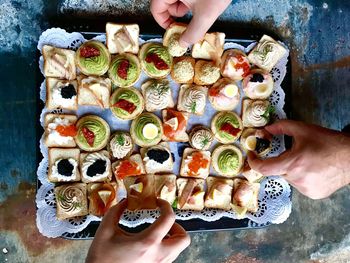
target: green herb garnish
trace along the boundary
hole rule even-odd
[[[209,138],[207,137],[200,143],[202,144],[202,148],[204,148],[209,142]]]
[[[169,88],[170,87],[166,84],[168,83],[162,82],[164,83],[159,83],[156,88],[158,93],[158,96],[162,96],[164,93],[168,92]]]
[[[116,140],[119,145],[122,146],[125,144],[125,139],[123,135],[122,134],[118,134],[116,137]]]
[[[172,204],[172,207],[175,209],[177,209],[178,199],[176,198]]]
[[[255,50],[253,53],[260,57],[260,58],[262,61],[266,60],[266,58],[268,54],[269,53],[273,51],[273,46],[269,45],[265,45],[261,51]]]
[[[75,209],[83,207],[82,206],[82,204],[78,202],[73,202],[72,204],[74,208]]]
[[[275,108],[271,105],[269,105],[265,112],[261,115],[265,120],[269,122],[270,120],[271,115],[274,113],[275,113]]]
[[[191,112],[194,113],[196,112],[196,101],[194,101],[193,103],[192,101],[191,108]]]
[[[62,196],[64,195],[58,194],[57,197],[58,201],[62,202],[63,201],[67,201],[66,197]]]

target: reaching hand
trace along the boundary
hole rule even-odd
[[[86,262],[91,263],[97,262],[102,263],[112,262],[115,263],[129,263],[160,262],[164,263],[169,262],[173,262],[178,256],[190,243],[190,239],[187,233],[179,224],[175,223],[175,215],[170,205],[166,201],[159,199],[158,203],[161,213],[160,217],[150,226],[146,229],[138,233],[130,233],[121,229],[118,224],[120,218],[127,205],[127,201],[125,200],[110,209],[103,219],[96,233],[95,237],[89,250]]]
[[[335,131],[317,126],[289,120],[283,120],[264,128],[274,135],[281,134],[285,134],[293,137],[294,142],[292,148],[279,156],[263,160],[258,159],[254,154],[249,153],[248,161],[252,169],[256,170],[265,175],[283,175],[285,179],[299,191],[303,194],[313,199],[319,199],[327,197],[340,188],[350,183],[350,137],[340,132]]]
[[[180,38],[180,45],[186,47],[199,41],[204,35],[222,12],[225,10],[232,0],[162,0],[151,0],[151,11],[155,19],[159,25],[166,29],[173,21],[173,17],[182,17],[191,10],[193,15],[192,19],[187,28],[187,29]]]

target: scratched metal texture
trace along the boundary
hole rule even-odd
[[[151,27],[155,25],[149,11],[149,2],[138,0],[119,1],[115,0],[68,0],[58,1],[0,0],[0,58],[2,62],[0,69],[1,86],[0,93],[0,262],[83,262],[91,241],[69,241],[61,239],[49,239],[41,236],[35,225],[35,190],[38,135],[36,129],[37,123],[38,91],[36,43],[41,32],[50,26],[55,19],[87,18],[96,20],[109,19],[117,21],[135,21]],[[293,118],[340,130],[350,123],[350,1],[282,0],[236,0],[219,19],[217,24],[251,26],[272,31],[279,35],[291,48],[292,73],[291,114]],[[349,199],[350,189],[346,188],[339,191],[330,198],[320,201],[312,201],[296,193],[293,197],[293,212],[287,222],[261,230],[206,233],[192,234],[192,245],[179,256],[177,262],[350,262],[350,203]]]

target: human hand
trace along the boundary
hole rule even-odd
[[[248,153],[248,161],[251,168],[260,172],[265,175],[281,175],[293,186],[301,193],[313,199],[321,199],[327,197],[340,188],[350,183],[350,164],[349,160],[350,152],[350,137],[343,133],[317,126],[289,120],[282,120],[264,128],[273,135],[285,134],[293,137],[293,145],[291,149],[283,153],[279,156],[263,160],[258,159],[254,154]]]
[[[179,224],[175,223],[175,215],[169,203],[163,200],[159,199],[157,201],[161,214],[159,218],[150,226],[146,229],[138,233],[130,233],[123,230],[118,226],[119,219],[127,206],[127,201],[125,200],[110,209],[104,217],[97,231],[88,253],[86,263],[92,263],[96,262],[103,263],[111,262],[116,263],[127,263],[131,262],[135,263],[154,262],[173,262],[178,256],[190,243],[190,237],[186,232]]]
[[[186,47],[197,42],[203,38],[205,34],[221,13],[225,10],[232,0],[162,0],[151,0],[151,11],[155,19],[159,25],[166,29],[174,21],[172,17],[182,17],[191,10],[193,15],[192,19],[187,28],[180,38],[179,42],[181,46]]]

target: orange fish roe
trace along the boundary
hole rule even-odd
[[[188,163],[189,172],[188,173],[189,176],[198,176],[198,173],[201,168],[206,169],[209,163],[209,162],[203,155],[201,152],[195,152],[190,156],[192,156],[192,160]]]
[[[115,172],[115,176],[119,178],[119,179],[123,179],[128,176],[136,176],[141,174],[141,171],[137,164],[129,160],[123,160],[123,162],[122,160],[117,168],[116,168]]]
[[[77,132],[76,126],[74,125],[65,126],[61,125],[59,125],[56,127],[56,131],[62,136],[69,136],[73,137],[76,136]]]
[[[236,64],[235,67],[237,70],[242,69],[244,73],[243,76],[244,77],[248,75],[249,75],[250,70],[250,66],[249,63],[245,62],[243,56],[241,55],[236,55],[236,59],[237,58],[239,63]]]

